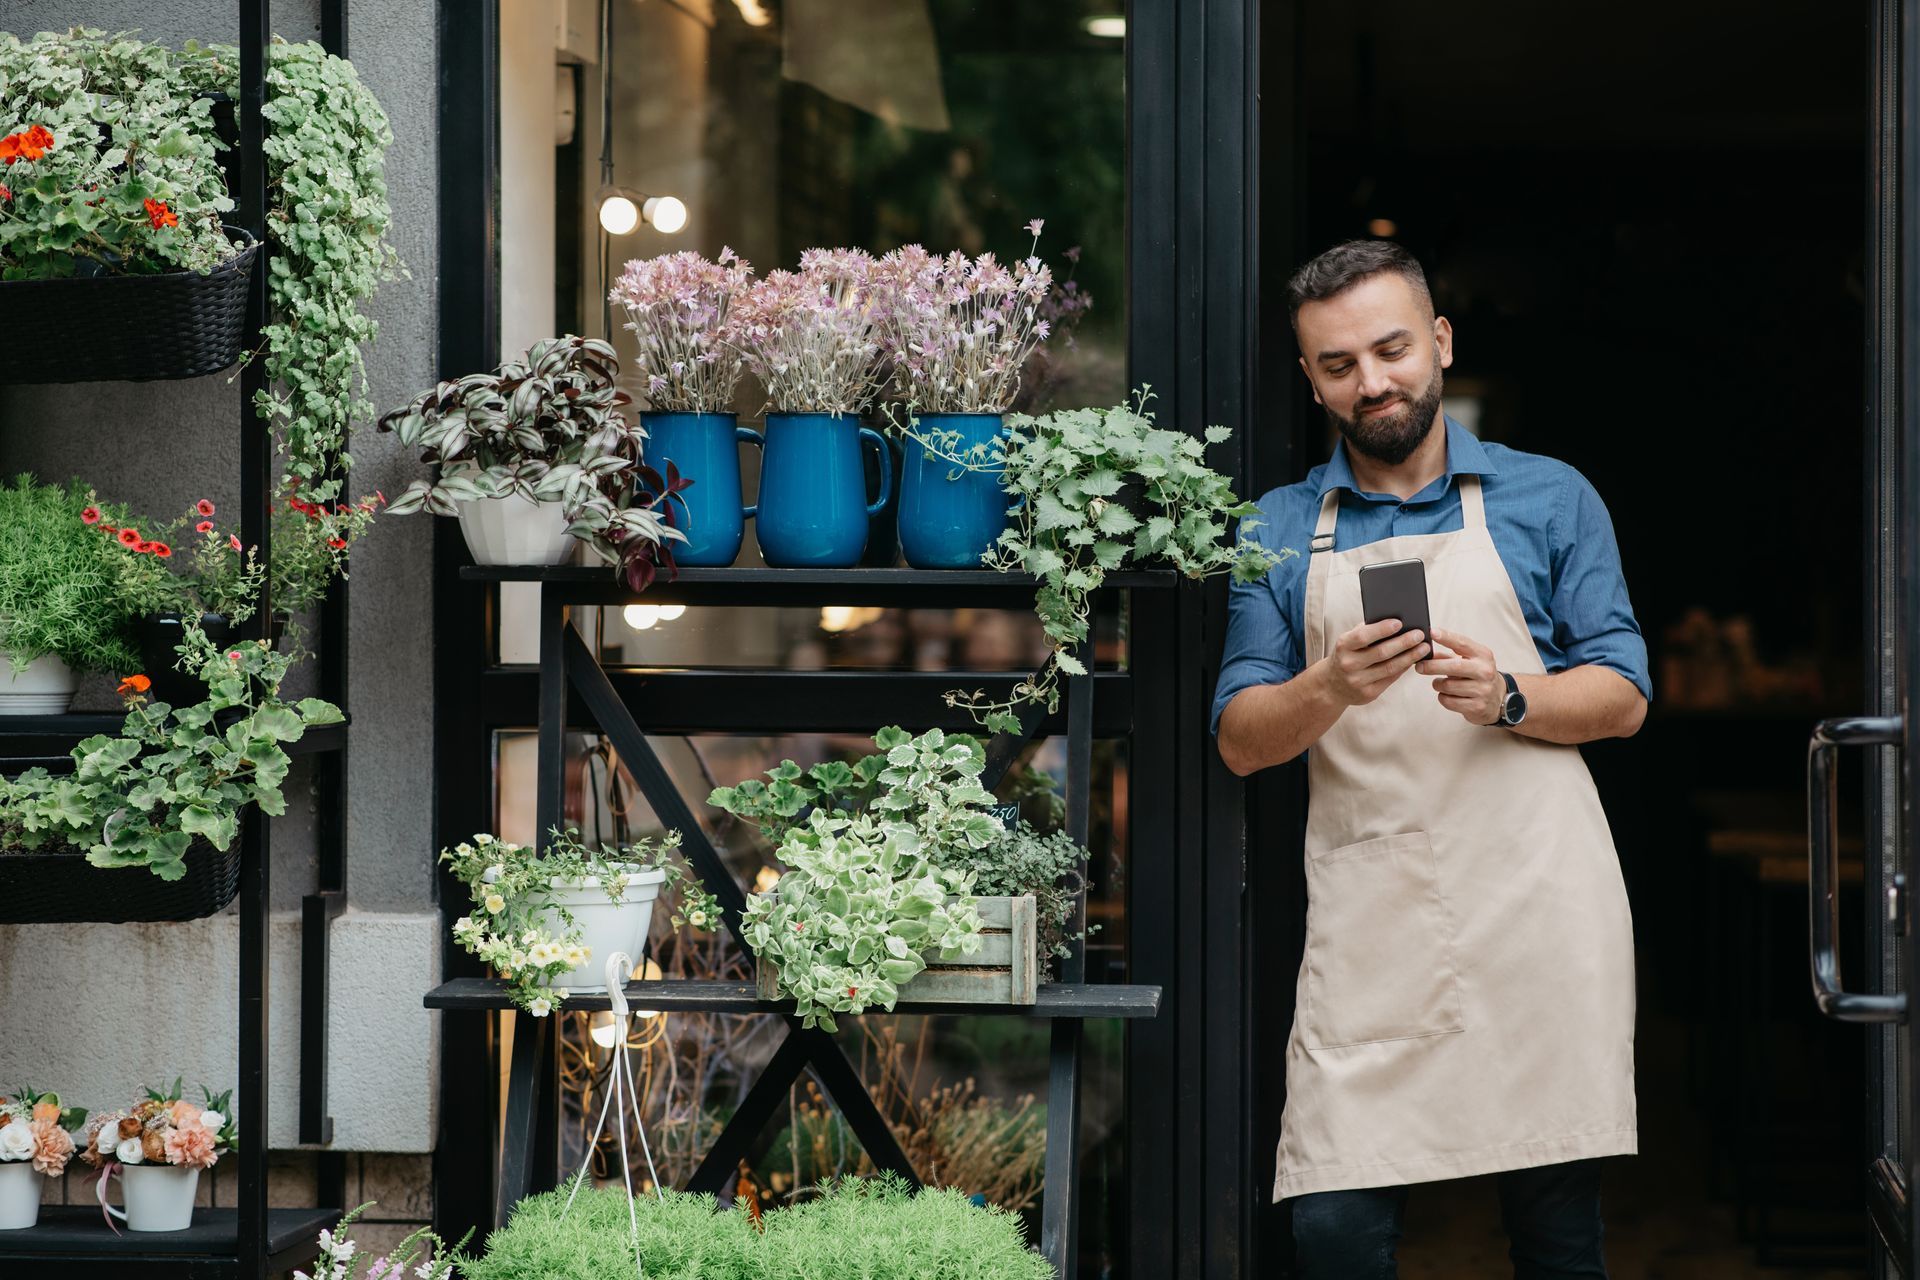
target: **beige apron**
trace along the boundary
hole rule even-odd
[[[1468,722],[1439,704],[1430,678],[1410,670],[1372,704],[1349,708],[1309,752],[1310,802],[1306,841],[1309,922],[1286,1058],[1286,1096],[1274,1197],[1446,1179],[1636,1151],[1633,1071],[1634,977],[1630,910],[1606,818],[1579,750]],[[1464,527],[1457,532],[1393,537],[1349,550],[1333,549],[1340,489],[1325,494],[1314,538],[1305,597],[1305,657],[1316,662],[1362,619],[1358,569],[1405,557],[1424,560],[1434,624],[1486,644],[1502,670],[1533,675],[1545,671],[1507,572],[1487,531],[1479,477],[1458,477]]]

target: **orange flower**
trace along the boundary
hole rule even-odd
[[[170,545],[160,542],[154,542],[148,544],[153,554],[161,558],[169,558],[173,553]]]
[[[123,528],[118,531],[118,540],[125,546],[132,548],[138,548],[143,541],[137,530],[130,528]]]
[[[46,1120],[57,1120],[62,1112],[58,1102],[40,1101],[35,1104],[31,1111],[31,1119],[35,1121]]]
[[[337,550],[346,548],[348,544],[346,540],[341,538],[336,537],[329,539],[327,544],[329,548]]]
[[[123,679],[118,686],[117,694],[123,698],[145,693],[151,688],[151,680],[143,674],[135,674]]]
[[[213,522],[209,520],[202,520],[195,524],[195,532],[204,534],[213,531],[214,527]]]
[[[49,1177],[60,1176],[75,1148],[70,1135],[54,1120],[35,1120],[31,1126],[35,1142],[32,1164],[35,1171]]]
[[[169,209],[165,202],[147,198],[143,203],[152,228],[159,229],[178,226],[177,216]]]
[[[53,134],[42,125],[36,124],[26,131],[24,140],[26,147],[36,148],[40,153],[52,149],[55,140]],[[38,155],[30,155],[28,159],[37,159]]]
[[[9,166],[22,157],[22,143],[20,135],[9,135],[0,138],[0,158]]]

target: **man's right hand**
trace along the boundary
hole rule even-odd
[[[1398,634],[1403,624],[1397,619],[1388,619],[1358,626],[1340,636],[1332,652],[1325,658],[1327,685],[1335,699],[1347,707],[1372,703],[1403,674],[1428,655],[1430,648],[1423,633],[1417,629]]]

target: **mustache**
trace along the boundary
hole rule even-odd
[[[1363,411],[1384,406],[1406,398],[1398,391],[1385,393],[1377,397],[1363,398],[1357,401],[1355,406],[1356,410]]]

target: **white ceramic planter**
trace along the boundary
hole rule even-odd
[[[630,875],[619,903],[612,902],[596,877],[564,885],[555,881],[549,894],[554,904],[566,908],[582,934],[581,945],[591,949],[587,962],[547,981],[547,986],[567,988],[570,992],[596,992],[606,990],[604,966],[609,955],[624,950],[638,966],[648,937],[654,903],[666,878],[664,870],[640,869]],[[565,923],[553,917],[548,928],[561,933]]]
[[[34,1170],[30,1160],[0,1162],[0,1230],[17,1230],[36,1226],[43,1186],[44,1176]]]
[[[125,1208],[124,1212],[109,1208],[109,1212],[125,1221],[130,1231],[165,1232],[186,1230],[191,1224],[200,1169],[196,1166],[145,1164],[120,1166]]]
[[[474,561],[480,565],[555,565],[567,562],[577,541],[566,532],[568,523],[560,502],[533,502],[516,494],[502,497],[476,499],[457,503],[461,530]]]
[[[77,686],[77,676],[57,655],[47,654],[30,662],[25,668],[16,671],[7,655],[0,654],[0,715],[32,715],[63,714],[68,710]]]

